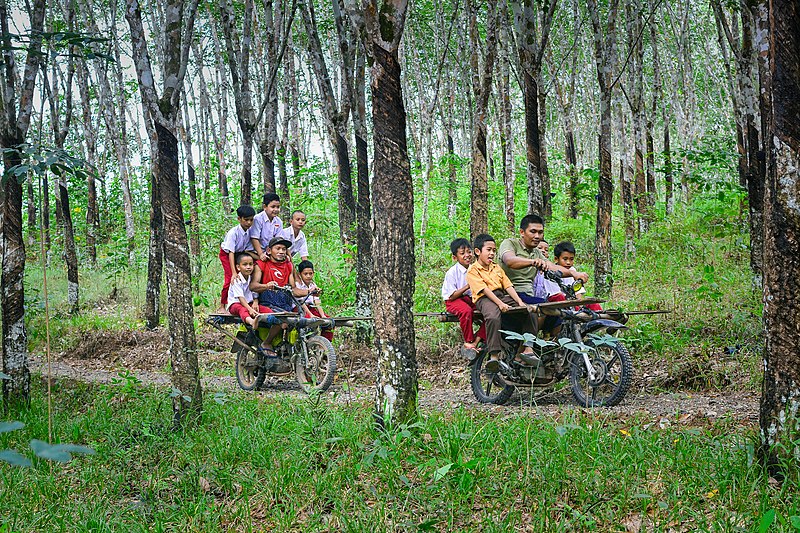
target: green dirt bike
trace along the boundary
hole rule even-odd
[[[587,407],[614,406],[622,401],[631,385],[633,372],[632,358],[625,346],[614,335],[626,327],[627,315],[617,311],[594,312],[586,306],[592,303],[601,303],[603,300],[591,299],[576,300],[575,292],[581,288],[579,282],[572,286],[563,285],[559,272],[547,271],[545,277],[558,283],[567,298],[566,302],[534,304],[525,308],[513,308],[509,312],[530,313],[533,319],[540,315],[558,316],[563,320],[559,335],[550,341],[530,338],[508,331],[502,344],[503,351],[499,372],[489,372],[485,368],[488,357],[483,348],[470,363],[471,387],[477,400],[482,403],[505,404],[517,388],[549,389],[568,376],[573,398],[578,405]],[[524,364],[514,361],[524,341],[533,346],[535,357],[523,357]]]
[[[255,328],[244,324],[239,317],[226,314],[211,314],[206,322],[233,340],[232,352],[236,355],[235,372],[239,387],[248,391],[260,389],[268,376],[288,376],[294,373],[297,382],[305,392],[325,392],[333,382],[336,372],[337,354],[331,342],[319,334],[320,329],[353,325],[354,318],[304,318],[301,314],[293,312],[278,312],[259,315]],[[282,325],[283,331],[272,340],[273,355],[261,348],[262,340],[271,326]],[[235,336],[226,331],[223,325],[238,324],[240,329]],[[275,290],[286,291],[300,310],[301,304],[293,297],[291,287],[282,287]]]

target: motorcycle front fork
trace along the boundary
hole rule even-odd
[[[587,349],[583,349],[581,353],[583,361],[587,374],[588,380],[593,383],[596,379],[597,375],[591,360]],[[573,340],[578,343],[584,344],[579,331],[577,324],[572,324],[571,328]]]

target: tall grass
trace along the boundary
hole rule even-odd
[[[752,530],[772,508],[786,527],[800,514],[797,493],[800,481],[795,471],[781,486],[773,485],[753,457],[754,434],[724,420],[707,427],[682,427],[676,419],[664,429],[645,418],[615,419],[600,411],[569,410],[557,418],[532,418],[524,414],[503,416],[481,411],[429,412],[414,426],[377,431],[372,424],[371,405],[351,404],[348,408],[304,398],[260,398],[233,392],[221,404],[207,400],[203,424],[195,430],[176,434],[167,429],[169,402],[166,392],[131,384],[121,387],[60,383],[54,387],[54,441],[87,444],[98,453],[63,465],[35,459],[33,468],[20,469],[0,464],[0,531],[264,531],[531,530],[613,530],[637,523],[650,530]],[[26,449],[30,438],[47,438],[46,403],[42,386],[35,386],[31,409],[11,414],[28,425],[22,430],[0,435],[0,448]]]

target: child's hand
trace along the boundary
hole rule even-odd
[[[256,309],[252,308],[250,308],[249,311],[249,315],[254,318],[259,315],[259,313]]]
[[[507,312],[510,308],[510,306],[504,302],[501,301],[499,305],[498,306],[501,312],[503,313]]]
[[[584,284],[588,283],[588,274],[584,272],[578,272],[574,274],[575,279],[578,280],[582,281]]]
[[[259,257],[261,261],[267,261],[268,257],[267,253],[264,251],[262,251]]]

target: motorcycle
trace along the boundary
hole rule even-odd
[[[482,403],[505,404],[516,388],[549,389],[568,376],[573,399],[578,405],[587,407],[614,406],[623,400],[632,382],[633,368],[631,355],[615,334],[626,328],[627,315],[618,311],[592,311],[587,305],[604,301],[592,298],[578,300],[575,294],[582,287],[578,280],[571,286],[563,284],[559,272],[547,271],[545,277],[557,283],[568,301],[537,304],[512,309],[507,312],[529,313],[533,321],[539,316],[559,316],[562,320],[560,332],[552,340],[506,331],[502,344],[500,368],[497,372],[488,372],[484,367],[489,358],[484,346],[470,363],[470,378],[472,390],[477,400]],[[524,344],[534,347],[535,356],[526,358],[522,363],[515,360]]]
[[[359,317],[345,318],[306,318],[295,312],[277,312],[259,315],[254,327],[244,324],[239,317],[226,314],[211,314],[206,322],[233,340],[231,351],[236,356],[235,371],[238,384],[245,391],[261,389],[268,375],[282,377],[294,374],[297,382],[305,392],[325,392],[333,382],[336,372],[337,354],[331,342],[319,334],[321,329],[353,325]],[[261,348],[269,328],[279,324],[283,330],[272,341],[273,356]],[[236,323],[241,327],[235,336],[226,331],[222,326]],[[275,289],[287,292],[300,310],[302,304],[293,296],[291,286]]]

